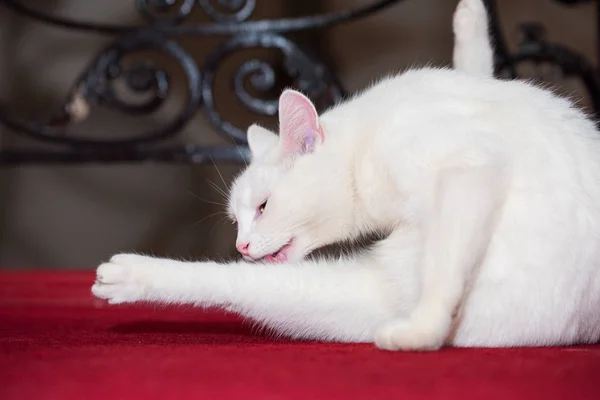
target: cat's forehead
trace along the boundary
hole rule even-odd
[[[244,172],[244,176],[243,178],[242,185],[245,189],[249,188],[260,189],[272,185],[274,180],[279,176],[279,170],[276,166],[264,164],[258,164],[250,167]]]
[[[281,174],[281,168],[276,165],[260,164],[256,163],[249,166],[235,181],[232,188],[231,199],[234,204],[250,206],[257,201],[264,201],[263,197],[268,195],[275,185]]]

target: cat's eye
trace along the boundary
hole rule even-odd
[[[259,215],[263,214],[267,203],[267,201],[266,201],[260,205],[258,209],[258,213]]]

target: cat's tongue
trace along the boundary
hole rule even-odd
[[[283,252],[282,251],[278,251],[277,253],[270,255],[266,256],[266,260],[270,263],[279,263],[287,261],[287,255]]]
[[[293,238],[291,241],[276,252],[272,254],[265,256],[265,260],[270,263],[282,263],[287,261],[288,257],[288,251],[293,243]]]

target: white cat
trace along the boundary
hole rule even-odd
[[[375,342],[380,348],[392,350],[432,350],[445,346],[538,346],[596,342],[600,337],[600,144],[594,124],[569,101],[525,82],[495,80],[492,76],[492,52],[487,35],[487,17],[481,0],[461,0],[454,18],[455,43],[454,70],[429,68],[409,71],[383,80],[353,98],[319,115],[309,100],[298,92],[287,90],[280,96],[280,137],[256,125],[247,130],[253,163],[236,179],[231,190],[229,211],[238,224],[237,247],[247,260],[223,265],[212,262],[184,262],[128,254],[118,255],[99,267],[93,293],[113,304],[138,301],[193,304],[204,307],[218,306],[250,318],[281,334],[294,338],[352,342]],[[312,249],[374,231],[392,232],[389,236],[361,255],[333,260],[301,261]]]

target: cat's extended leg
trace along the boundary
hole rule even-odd
[[[485,76],[492,77],[494,71],[493,52],[488,31],[488,19],[486,9],[482,0],[461,0],[454,14],[453,25],[454,34],[455,38],[453,60],[455,69],[463,71],[473,75]]]
[[[181,304],[192,304],[204,307],[220,307],[250,318],[284,335],[295,338],[357,342],[372,342],[377,328],[392,317],[392,305],[385,296],[376,267],[369,269],[353,265],[353,261],[327,262],[305,262],[297,264],[265,265],[242,263],[219,264],[211,262],[183,262],[165,259],[158,259],[130,254],[116,255],[97,269],[97,280],[92,289],[93,294],[114,304],[139,301]]]
[[[463,297],[467,283],[475,267],[484,255],[495,226],[495,217],[504,199],[505,187],[504,172],[502,166],[483,166],[481,167],[457,167],[443,170],[439,175],[432,203],[427,214],[425,243],[423,257],[421,291],[417,304],[409,318],[392,321],[386,324],[376,335],[376,344],[381,348],[391,350],[434,350],[442,346],[448,338],[452,325],[453,317],[459,306]]]

